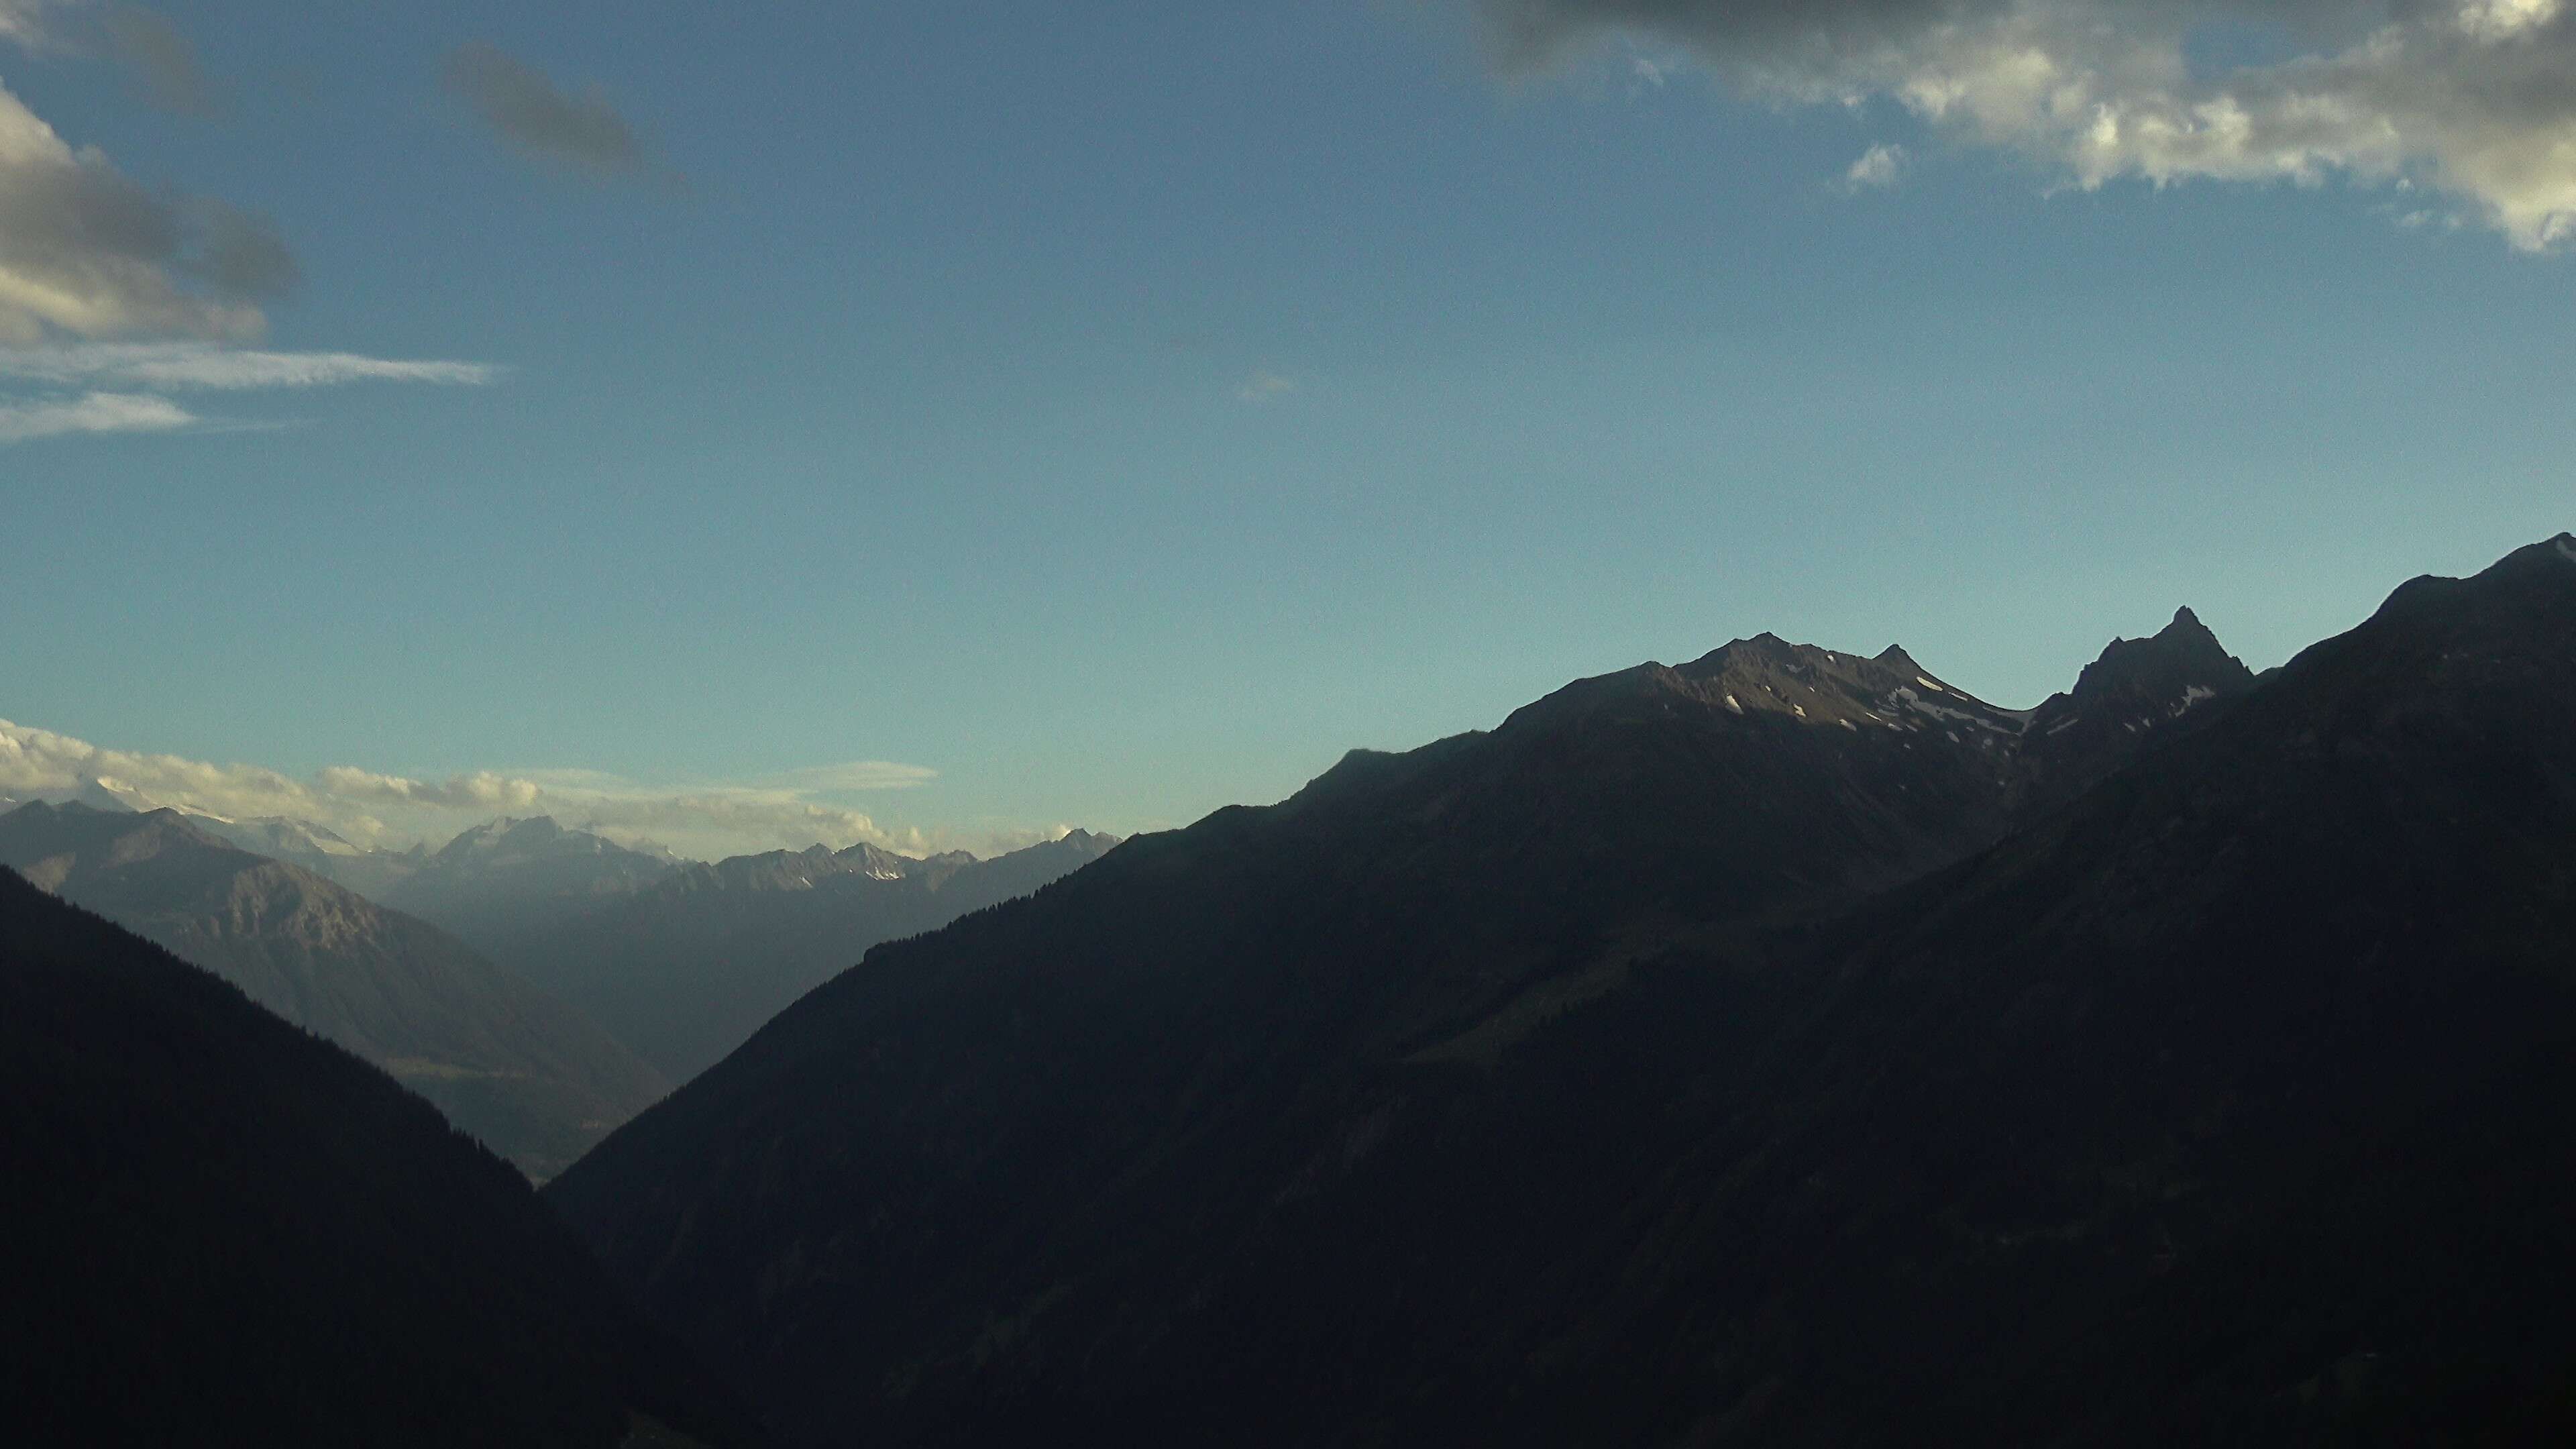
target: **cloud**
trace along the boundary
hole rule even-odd
[[[491,365],[449,361],[398,361],[341,353],[284,353],[235,348],[200,342],[48,344],[29,347],[0,345],[0,444],[66,433],[103,433],[186,428],[212,432],[266,424],[208,423],[161,394],[169,392],[304,389],[376,381],[456,386],[486,385],[497,380],[503,371]],[[34,388],[44,395],[12,398],[3,390],[11,384]]]
[[[270,219],[216,198],[188,196],[132,181],[95,147],[75,147],[0,84],[0,386],[0,410],[0,444],[57,436],[209,427],[162,392],[315,387],[370,379],[458,385],[491,382],[498,370],[472,363],[391,361],[344,353],[277,353],[244,347],[266,332],[265,303],[289,294],[302,279],[297,258]],[[154,11],[128,5],[89,9],[79,0],[0,0],[0,41],[29,50],[79,54],[104,48],[134,70],[149,100],[170,109],[206,113],[216,102],[186,37]],[[62,11],[99,17],[66,29],[53,23]]]
[[[0,443],[19,442],[66,434],[90,434],[173,430],[197,423],[196,417],[162,397],[94,391],[76,399],[12,403],[0,402]]]
[[[596,88],[568,96],[543,74],[489,43],[473,42],[450,53],[441,71],[444,87],[467,102],[504,142],[535,160],[565,164],[600,180],[639,176],[648,169],[647,150],[635,129]]]
[[[1236,388],[1236,396],[1239,401],[1252,404],[1264,403],[1280,396],[1294,393],[1299,390],[1299,383],[1294,379],[1264,369],[1254,373]]]
[[[534,809],[545,793],[534,781],[507,778],[491,772],[480,772],[434,783],[375,773],[344,766],[331,766],[319,771],[317,781],[323,792],[339,799],[379,805],[421,805],[439,809],[513,811]]]
[[[166,389],[238,390],[298,389],[377,381],[463,386],[487,385],[500,379],[502,368],[472,362],[387,360],[346,353],[280,353],[188,342],[78,344],[0,349],[0,378],[57,385],[95,383]]]
[[[18,796],[76,791],[84,784],[104,778],[159,802],[225,815],[302,814],[316,803],[313,791],[302,783],[273,771],[242,765],[220,766],[179,757],[104,749],[76,738],[0,720],[0,792]]]
[[[279,295],[296,280],[294,259],[267,220],[214,199],[175,199],[129,180],[96,148],[74,149],[4,87],[0,87],[0,343],[33,344],[56,332],[92,338],[135,333],[243,340],[259,336],[267,321],[259,303]]]
[[[44,0],[0,0],[0,40],[9,40],[29,49],[49,43],[50,35],[43,21],[44,12],[51,7]]]
[[[103,27],[110,52],[133,73],[143,100],[160,109],[189,116],[210,117],[222,111],[220,99],[200,66],[193,43],[166,17],[138,6],[119,6],[104,16]]]
[[[1869,189],[1883,188],[1894,184],[1907,158],[1907,153],[1902,146],[1882,143],[1873,145],[1846,170],[1841,189],[1853,194]]]
[[[802,790],[853,792],[912,789],[936,780],[938,772],[925,767],[884,761],[857,761],[793,771],[782,778],[787,783]]]
[[[1474,0],[1502,66],[1518,73],[1550,67],[1617,34],[1679,45],[1740,94],[1777,104],[1853,104],[1890,99],[1951,138],[2021,154],[2082,189],[2129,177],[2160,185],[2196,180],[2313,184],[2335,176],[2366,184],[2408,184],[2440,194],[2523,250],[2546,250],[2576,238],[2576,5],[2566,0],[1780,0]]]
[[[280,815],[318,822],[360,843],[441,842],[462,827],[496,815],[550,814],[565,824],[629,839],[648,835],[709,857],[823,843],[839,848],[862,842],[911,850],[932,849],[933,837],[916,830],[889,829],[865,813],[813,797],[817,795],[917,787],[938,777],[925,767],[876,760],[815,767],[749,783],[717,782],[658,787],[591,770],[475,771],[426,780],[343,765],[325,767],[306,779],[246,764],[220,765],[178,757],[105,749],[72,737],[0,720],[0,795],[67,797],[103,780],[119,798],[144,808],[163,806],[233,819]],[[1026,830],[998,827],[973,838],[982,846],[1031,834]]]

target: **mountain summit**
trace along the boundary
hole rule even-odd
[[[2071,691],[2050,697],[2029,715],[2020,749],[2023,765],[2017,785],[2016,812],[2023,816],[2076,797],[2135,756],[2145,739],[2205,725],[2257,682],[2253,672],[2227,650],[2187,606],[2156,636],[2115,640],[2080,675]]]
[[[2576,1195],[2558,1104],[2576,1098],[2576,899],[2566,866],[2576,803],[2576,541],[2556,540],[2469,579],[2408,583],[2367,623],[2254,683],[2191,620],[2113,651],[2056,707],[2059,735],[2022,729],[1899,656],[1864,660],[1757,637],[1678,669],[1653,664],[1569,686],[1485,733],[1395,756],[1355,754],[1294,798],[1135,840],[1036,896],[873,951],[548,1188],[624,1283],[756,1389],[799,1443],[1002,1444],[1044,1436],[1148,1442],[1614,1444],[2381,1442],[2564,1434],[2576,1255],[2550,1205]],[[2069,795],[2050,770],[2101,772]]]
[[[649,886],[683,864],[666,852],[625,847],[593,832],[566,828],[549,816],[525,818],[502,817],[462,832],[385,890],[385,902],[435,923],[495,958],[507,961],[514,946],[528,937]]]
[[[1281,804],[1223,809],[1183,831],[1134,839],[1036,895],[870,951],[548,1189],[628,1284],[765,1397],[807,1442],[1006,1442],[1040,1433],[1287,1442],[1346,1437],[1615,1442],[1688,1427],[1656,1416],[1723,1412],[1692,1363],[1771,1373],[1758,1305],[1652,1278],[1634,1333],[1587,1328],[1628,1261],[1724,1234],[1692,1225],[1734,1200],[1657,1197],[1659,1174],[1713,1196],[1735,1171],[1768,1185],[1771,1171],[1742,1140],[1817,1110],[1733,1074],[1831,999],[1839,968],[1817,945],[1866,903],[2014,836],[2032,783],[2050,778],[2021,713],[1977,699],[1895,648],[1869,658],[1758,634],[1676,667],[1653,662],[1570,684],[1482,731],[1396,755],[1358,751]],[[2115,722],[2083,764],[2148,761],[2204,710]],[[2130,663],[2123,649],[2087,699],[2126,700]],[[1715,1340],[1656,1347],[1703,1315]],[[1764,1197],[1746,1210],[1802,1219],[1797,1201]]]

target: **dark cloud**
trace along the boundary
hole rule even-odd
[[[215,200],[201,200],[188,207],[195,245],[183,264],[187,272],[221,295],[246,298],[274,298],[290,292],[301,280],[300,266],[269,218]]]
[[[559,89],[543,74],[489,43],[475,42],[451,52],[442,69],[444,87],[467,102],[506,144],[533,158],[566,165],[600,179],[643,175],[648,169],[648,151],[633,126],[595,88],[573,96]]]
[[[222,111],[222,100],[199,64],[193,43],[168,18],[140,6],[118,6],[103,17],[103,27],[111,54],[132,72],[143,100],[161,109],[189,116],[210,117]]]

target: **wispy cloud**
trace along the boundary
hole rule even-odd
[[[913,789],[930,783],[937,778],[937,771],[920,766],[883,761],[870,760],[815,767],[791,772],[779,778],[781,783],[799,790],[822,792],[862,792]]]
[[[44,13],[53,7],[46,0],[0,0],[0,38],[30,48],[45,44],[49,38]]]
[[[501,140],[530,159],[564,165],[598,180],[639,177],[651,170],[648,149],[637,130],[596,87],[577,94],[565,92],[541,72],[487,42],[473,42],[453,51],[440,72],[445,88],[465,101]]]
[[[312,820],[363,844],[443,839],[461,827],[495,815],[550,814],[566,824],[628,838],[650,836],[682,850],[709,856],[827,843],[837,848],[863,842],[903,849],[930,849],[934,838],[919,831],[883,826],[869,814],[828,797],[920,787],[938,778],[930,768],[876,760],[819,766],[750,781],[654,785],[592,770],[473,771],[432,780],[346,766],[330,766],[304,779],[261,767],[107,749],[70,736],[0,721],[0,795],[70,795],[103,780],[118,797],[142,807],[164,806],[234,819],[279,815]],[[998,827],[975,836],[976,845],[1048,834]]]
[[[1235,395],[1239,401],[1251,404],[1260,404],[1298,391],[1300,386],[1297,380],[1268,370],[1258,370],[1251,375],[1237,387]]]
[[[274,352],[187,342],[0,347],[0,378],[50,384],[97,383],[166,389],[243,390],[298,389],[377,381],[477,387],[498,381],[503,371],[494,365],[459,361],[388,360],[341,352]]]
[[[200,342],[94,343],[0,346],[0,444],[70,433],[268,429],[277,424],[202,419],[162,394],[192,391],[300,390],[368,382],[391,382],[451,386],[483,386],[500,379],[503,368],[468,362],[387,360],[346,353],[288,353],[245,349]]]
[[[73,399],[12,403],[0,401],[0,443],[13,443],[62,435],[167,431],[188,427],[199,419],[165,398],[147,395],[94,392]]]
[[[2192,180],[2315,183],[2330,177],[2429,190],[2528,251],[2576,241],[2576,5],[2562,0],[1793,0],[1759,5],[1713,0],[1476,0],[1504,68],[1526,74],[1615,37],[1676,45],[1741,94],[1772,103],[1852,106],[1876,98],[1894,101],[1941,136],[2029,156],[2077,188],[2137,177],[2158,186]],[[2259,60],[2213,64],[2201,42],[2211,35],[2264,37]]]

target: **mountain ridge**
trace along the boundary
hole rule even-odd
[[[928,936],[880,946],[773,1020],[742,1048],[614,1136],[547,1192],[629,1284],[764,1392],[795,1436],[831,1444],[850,1423],[899,1442],[1002,1442],[1047,1427],[1185,1438],[1214,1433],[1217,1401],[1339,1403],[1359,1418],[1282,1421],[1269,1434],[1403,1438],[1377,1400],[1333,1398],[1368,1378],[1345,1353],[1351,1321],[1315,1296],[1328,1281],[1382,1306],[1327,1245],[1427,1214],[1465,1233],[1481,1212],[1428,1181],[1370,1197],[1283,1259],[1288,1224],[1375,1167],[1506,1111],[1518,1063],[1581,1022],[1626,1011],[1680,943],[1731,958],[1973,854],[2019,828],[2025,715],[1966,696],[1895,648],[1872,659],[1756,635],[1678,667],[1650,664],[1573,682],[1482,730],[1395,755],[1356,750],[1277,805],[1227,807],[1182,830],[1133,839],[1081,873]],[[1627,1179],[1577,1138],[1551,1139],[1569,1155],[1549,1177]],[[1212,1396],[1152,1409],[1142,1384],[1176,1378]],[[1379,1306],[1367,1334],[1404,1342],[1403,1314]],[[2160,725],[2109,742],[2131,758],[2163,739]],[[1517,1212],[1542,1212],[1502,1178],[1486,1184]],[[1396,1262],[1375,1260],[1368,1281],[1406,1281]],[[864,1285],[862,1315],[826,1285]],[[1587,1070],[1619,1077],[1611,1047]]]
[[[377,1062],[538,1177],[559,1171],[607,1129],[662,1095],[668,1083],[582,1015],[485,960],[435,927],[381,906],[299,867],[245,852],[173,810],[113,814],[80,805],[37,802],[0,816],[0,863],[15,867],[37,887],[99,912],[242,988],[263,1006]]]
[[[749,1412],[626,1304],[513,1170],[372,1066],[259,1008],[231,984],[0,870],[0,1134],[10,1143],[10,1171],[0,1175],[1,1257],[13,1309],[0,1323],[0,1419],[16,1442],[502,1444],[598,1449],[641,1443],[755,1446],[764,1441]]]

